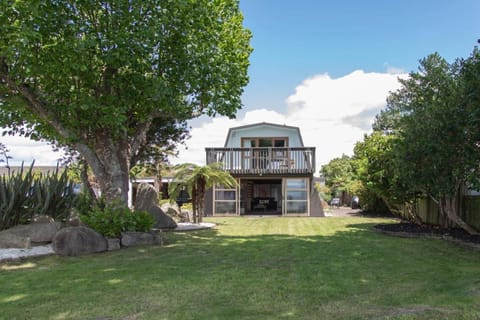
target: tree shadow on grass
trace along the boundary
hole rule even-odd
[[[312,234],[301,236],[270,234],[239,236],[224,235],[216,229],[169,234],[170,244],[163,247],[138,247],[92,256],[69,258],[52,257],[36,260],[36,267],[29,270],[18,270],[1,274],[0,306],[6,317],[22,316],[19,311],[34,302],[39,315],[46,314],[53,318],[65,311],[63,306],[68,305],[71,311],[69,318],[97,318],[101,316],[122,319],[141,314],[140,318],[151,319],[163,318],[168,319],[361,319],[401,317],[409,310],[416,310],[406,316],[410,319],[445,318],[473,318],[480,315],[477,310],[480,299],[479,258],[438,241],[393,238],[372,232],[373,223],[353,223],[340,230],[327,235]]]

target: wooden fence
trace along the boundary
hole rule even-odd
[[[447,218],[440,214],[439,206],[434,201],[429,198],[421,198],[417,200],[416,207],[416,213],[423,223],[448,227],[452,227],[452,223]],[[480,196],[464,196],[461,206],[461,216],[464,221],[471,226],[480,231]],[[406,211],[403,216],[407,216]]]

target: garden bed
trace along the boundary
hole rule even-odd
[[[474,235],[468,234],[465,230],[458,228],[444,228],[437,226],[425,225],[421,225],[405,222],[393,224],[380,224],[375,226],[374,229],[379,232],[390,235],[404,237],[424,237],[441,238],[465,246],[474,248],[480,250],[480,235]]]

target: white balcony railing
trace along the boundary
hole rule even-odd
[[[273,174],[277,175],[290,174],[313,174],[315,171],[315,148],[311,147],[302,147],[280,148],[273,147],[269,148],[263,148],[206,148],[207,163],[218,162],[222,162],[224,169],[233,174],[239,175],[260,174]]]

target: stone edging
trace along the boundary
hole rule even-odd
[[[374,226],[372,229],[376,232],[379,233],[391,236],[406,238],[417,238],[438,239],[442,239],[459,246],[476,250],[476,251],[480,251],[480,244],[476,243],[466,242],[455,238],[450,236],[442,235],[427,234],[423,233],[418,233],[399,232],[383,230],[379,229]]]

